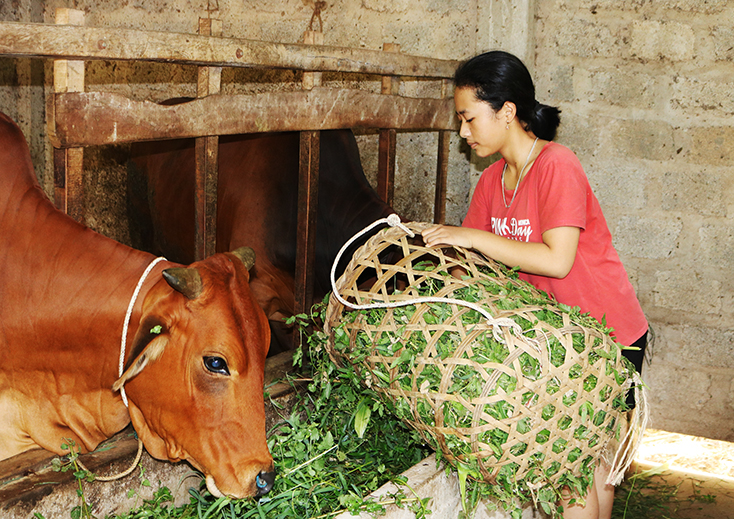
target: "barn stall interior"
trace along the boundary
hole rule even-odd
[[[731,440],[731,367],[728,362],[731,286],[724,274],[730,264],[731,159],[725,151],[730,138],[729,108],[724,96],[727,89],[727,21],[733,16],[725,2],[672,2],[656,5],[615,6],[578,0],[553,7],[551,2],[451,2],[440,8],[423,1],[410,8],[407,3],[328,6],[322,13],[325,39],[331,44],[379,49],[384,41],[399,41],[407,54],[442,56],[448,63],[486,48],[503,47],[525,58],[538,76],[539,96],[562,106],[564,118],[559,140],[576,149],[601,200],[621,254],[658,338],[644,377],[651,389],[652,427],[723,440]],[[3,111],[14,116],[28,136],[39,177],[47,191],[53,195],[52,155],[45,126],[47,99],[51,99],[51,59],[25,58],[9,46],[1,49],[4,80]],[[435,169],[436,134],[396,131],[395,207],[410,219],[427,221],[433,218],[433,182],[424,181]],[[119,222],[124,219],[124,203],[115,198],[114,170],[122,170],[120,155],[125,146],[103,144],[76,155],[85,161],[85,182],[66,188],[86,192],[87,224],[124,242],[131,240]],[[313,6],[289,1],[277,6],[258,3],[247,10],[220,2],[217,11],[229,36],[298,43],[313,14]],[[202,12],[215,12],[210,5],[184,5],[151,11],[145,20],[131,21],[130,13],[140,13],[134,4],[99,10],[93,1],[73,5],[86,11],[89,26],[142,28],[192,33]],[[475,157],[468,162],[454,135],[449,153],[449,202],[446,221],[459,224],[468,196],[484,163]],[[118,78],[136,71],[138,64],[122,64],[109,57],[110,63],[86,67],[86,91],[120,90],[137,101],[140,94]],[[296,78],[297,90],[310,80],[299,72],[256,71],[271,80],[252,80],[254,71],[205,60],[208,65],[223,65],[223,90],[243,88],[227,77],[241,75],[251,91],[288,89],[282,77]],[[166,81],[152,80],[143,96],[157,101],[176,96],[197,97],[197,65],[174,67],[173,90]],[[52,23],[57,3],[3,5],[2,20]],[[358,135],[366,172],[376,186],[380,144],[379,132],[365,131]],[[359,74],[325,77],[326,81],[354,83],[362,79],[374,93],[383,89],[380,70],[373,75]],[[400,81],[400,91],[409,95],[426,90],[441,98],[440,81]],[[384,26],[390,17],[392,33],[375,35],[366,30],[354,35],[349,27]],[[455,30],[452,39],[426,19],[451,19],[442,24]],[[413,40],[409,27],[422,19],[425,33]],[[406,144],[412,156],[420,148],[422,163],[400,155]],[[242,26],[231,21],[237,17],[253,21]],[[669,43],[675,32],[686,37]],[[99,46],[99,38],[89,42],[89,47]],[[705,54],[705,63],[691,61]],[[103,72],[110,64],[115,72]]]

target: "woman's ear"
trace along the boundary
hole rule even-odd
[[[500,111],[501,116],[505,118],[506,125],[509,129],[509,125],[516,116],[517,110],[515,103],[508,101],[506,101]]]

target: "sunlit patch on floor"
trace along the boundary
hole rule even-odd
[[[661,483],[674,492],[675,496],[671,517],[683,519],[734,519],[734,444],[727,442],[657,430],[647,429],[642,444],[628,475],[648,471],[655,474],[654,479],[656,483]]]

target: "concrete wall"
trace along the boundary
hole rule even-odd
[[[734,10],[725,0],[504,0],[334,0],[321,13],[326,44],[380,49],[383,43],[399,43],[405,53],[443,58],[461,59],[490,48],[505,48],[523,57],[535,75],[538,100],[563,109],[559,141],[576,150],[597,193],[615,237],[615,242],[657,336],[644,377],[649,384],[654,427],[728,440],[734,439],[734,340],[732,306],[734,290],[727,274],[732,268],[732,177],[732,45]],[[0,5],[0,20],[52,21],[56,6],[73,7],[87,11],[87,24],[193,32],[209,6],[206,0],[144,1],[108,0],[46,1],[21,0]],[[31,143],[39,176],[50,193],[52,175],[44,125],[44,94],[50,79],[49,61],[0,58],[0,109],[17,118]],[[300,42],[312,16],[313,2],[306,0],[254,0],[209,2],[219,9],[212,14],[224,21],[224,35],[273,41]],[[158,100],[177,95],[194,95],[195,69],[165,65],[99,63],[87,67],[87,88],[120,91],[134,97]],[[129,238],[120,222],[124,217],[124,146],[89,149],[85,158],[90,226],[122,242]],[[435,135],[428,133],[400,133],[395,206],[405,217],[431,221],[436,147]],[[454,136],[450,161],[448,222],[460,223],[473,187],[487,161],[479,160]],[[293,88],[294,72],[236,70],[223,73],[224,92],[242,92]],[[368,176],[375,178],[377,138],[369,132],[359,137]],[[437,86],[431,82],[404,81],[401,88],[406,95],[437,96]],[[355,84],[358,79],[364,88],[379,89],[379,78],[331,75],[324,76],[325,83]]]
[[[652,427],[734,441],[734,341],[732,303],[734,288],[730,274],[734,266],[732,212],[734,201],[734,131],[732,120],[734,5],[726,0],[621,0],[539,0],[536,15],[536,47],[535,70],[539,98],[562,107],[562,125],[558,139],[577,151],[604,209],[616,246],[637,289],[639,299],[658,337],[643,377],[651,388]]]

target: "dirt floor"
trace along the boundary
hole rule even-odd
[[[631,471],[659,470],[658,478],[666,484],[677,487],[676,501],[679,503],[676,517],[688,519],[734,519],[734,444],[726,442],[648,429]],[[705,496],[714,496],[713,501]]]

